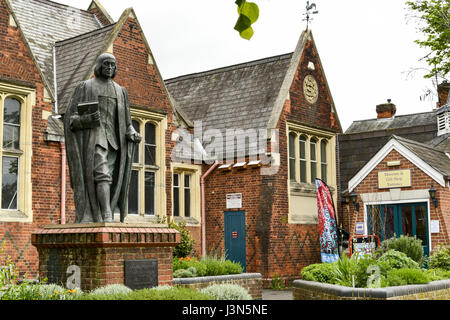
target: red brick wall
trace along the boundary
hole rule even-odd
[[[295,120],[315,126],[323,128],[332,129],[338,132],[342,132],[342,129],[337,121],[337,117],[332,111],[332,100],[327,87],[325,76],[319,62],[319,57],[312,42],[308,41],[306,45],[302,56],[301,61],[290,90],[290,107],[288,120]],[[312,75],[316,79],[319,89],[319,96],[318,100],[314,105],[307,102],[303,94],[303,86],[304,80],[307,75]],[[308,67],[309,62],[313,62],[315,66],[315,70],[309,70]]]
[[[107,26],[111,24],[107,18],[99,8],[95,7],[94,7],[87,10],[94,14],[103,25],[103,26]]]
[[[364,222],[364,206],[360,195],[367,193],[389,192],[389,190],[378,190],[378,172],[383,171],[407,169],[411,169],[412,187],[406,188],[401,188],[402,191],[421,190],[426,190],[430,189],[432,183],[437,190],[437,195],[439,202],[438,208],[435,208],[431,200],[430,203],[430,220],[440,220],[440,234],[431,234],[431,243],[433,250],[439,244],[449,244],[450,240],[449,236],[450,234],[450,205],[449,207],[450,192],[448,188],[444,188],[395,150],[392,150],[386,158],[381,161],[377,166],[357,187],[355,191],[358,195],[358,201],[360,204],[360,209],[358,213],[352,204],[340,206],[343,214],[344,229],[349,230],[352,235],[355,235],[355,222]],[[386,166],[389,161],[401,161],[401,166],[393,168]],[[429,228],[431,227],[429,221]]]
[[[4,81],[36,87],[36,102],[32,109],[33,134],[32,178],[33,190],[32,194],[33,202],[33,223],[29,224],[19,223],[0,223],[0,243],[5,242],[5,250],[0,259],[0,264],[4,263],[5,258],[9,256],[17,265],[20,274],[27,273],[29,277],[35,276],[38,268],[37,252],[31,244],[31,233],[41,226],[52,223],[58,223],[60,207],[60,159],[59,144],[49,144],[44,141],[44,134],[47,123],[42,118],[42,111],[52,111],[52,104],[44,101],[44,86],[37,69],[25,44],[18,28],[9,26],[9,13],[5,1],[0,0],[0,81]]]

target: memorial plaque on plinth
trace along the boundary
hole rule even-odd
[[[155,259],[150,259],[146,260],[130,260],[124,261],[124,278],[126,286],[133,290],[148,289],[158,286],[158,261]]]

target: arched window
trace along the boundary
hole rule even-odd
[[[148,122],[145,126],[145,165],[156,165],[156,128],[154,124],[150,122]]]
[[[19,170],[20,148],[20,135],[21,113],[21,102],[13,98],[6,98],[3,107],[3,123],[2,138],[3,142],[2,163],[2,170],[1,183],[2,187],[1,192],[1,209],[6,210],[18,210],[18,192]]]
[[[311,183],[315,183],[315,181],[317,177],[317,140],[314,138],[313,137],[310,141],[310,159],[311,173],[310,178],[311,176]]]
[[[133,119],[132,124],[135,130],[143,136],[143,142],[135,148],[128,200],[128,214],[135,215],[154,216],[156,213],[156,190],[155,185],[156,174],[158,170],[158,166],[156,154],[157,142],[157,138],[156,134],[157,130],[157,126],[152,122],[143,122]]]
[[[296,138],[296,134],[294,133],[290,133],[289,136],[289,174],[290,180],[295,181],[296,179],[296,169],[295,171],[296,164],[295,145]]]
[[[307,147],[307,137],[303,135],[300,138],[299,142],[300,150],[300,182],[307,183],[307,157],[306,153]]]

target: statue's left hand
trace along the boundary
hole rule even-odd
[[[127,140],[137,144],[141,142],[143,138],[142,137],[139,133],[134,130],[134,127],[132,130],[128,130],[128,131],[126,135]]]

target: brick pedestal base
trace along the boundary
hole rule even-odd
[[[103,224],[79,225],[68,225],[48,226],[32,235],[32,244],[37,248],[39,255],[39,275],[41,280],[47,278],[49,282],[65,285],[68,277],[72,275],[67,271],[70,266],[79,266],[80,274],[81,290],[89,291],[99,287],[111,284],[125,284],[125,261],[136,261],[147,260],[157,261],[158,285],[172,285],[173,274],[172,269],[172,250],[180,241],[180,234],[176,230],[165,227],[158,227],[147,225],[138,225],[111,223],[101,223]]]

